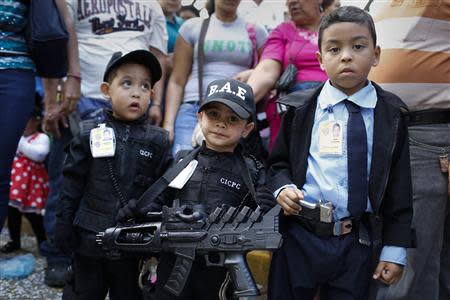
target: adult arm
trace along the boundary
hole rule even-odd
[[[56,0],[55,2],[60,13],[63,18],[65,24],[69,35],[68,46],[67,44],[68,68],[67,78],[63,86],[62,97],[62,106],[61,111],[65,114],[75,111],[77,103],[80,97],[81,82],[81,78],[79,56],[77,36],[76,34],[74,20],[70,13],[65,0]]]
[[[66,117],[66,112],[64,112],[63,107],[58,103],[57,98],[57,89],[60,79],[56,78],[42,78],[42,83],[44,91],[44,99],[45,113],[43,121],[43,130],[56,138],[61,138],[60,125],[64,127],[64,128],[68,128],[68,123]]]
[[[247,82],[252,88],[254,93],[255,102],[258,103],[268,92],[274,88],[276,82],[280,76],[282,71],[282,66],[280,62],[276,60],[272,59],[263,59],[256,67],[250,76]]]
[[[284,22],[280,24],[271,32],[264,45],[263,53],[261,55],[261,60],[252,73],[247,83],[253,88],[256,103],[258,102],[270,91],[274,88],[276,82],[282,73],[283,67],[282,63],[284,59],[287,45],[289,40],[288,33],[292,28],[293,24]]]
[[[166,64],[167,56],[163,52],[158,49],[154,47],[150,47],[150,52],[155,55],[159,62],[161,66],[162,72],[161,79],[153,86],[154,92],[154,99],[152,99],[152,105],[149,112],[149,116],[152,123],[156,125],[160,125],[162,120],[162,112],[163,94],[164,86],[166,75]]]
[[[174,68],[167,87],[166,100],[166,109],[163,127],[169,131],[169,138],[171,142],[173,142],[174,132],[174,125],[177,113],[181,104],[184,92],[184,88],[185,86],[192,68],[193,56],[193,48],[180,34],[177,38],[174,51]]]
[[[164,85],[167,72],[166,68],[167,52],[167,45],[168,37],[166,24],[166,20],[161,7],[158,3],[152,4],[152,18],[154,19],[152,32],[148,42],[150,52],[156,56],[161,66],[162,72],[161,79],[157,82],[153,88],[154,90],[154,99],[152,99],[152,105],[149,112],[149,117],[152,124],[160,125],[162,120],[162,113]]]
[[[42,78],[42,82],[44,90],[44,96],[45,112],[43,123],[43,129],[55,137],[60,139],[60,126],[67,128],[68,124],[66,118],[68,113],[76,109],[76,104],[80,97],[80,69],[78,48],[78,44],[75,30],[73,14],[70,13],[66,3],[64,0],[56,0],[57,7],[64,21],[69,34],[69,40],[67,49],[68,59],[68,76],[63,88],[62,96],[60,103],[57,98],[57,89],[60,79],[56,78]]]

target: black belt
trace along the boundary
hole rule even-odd
[[[417,125],[438,124],[443,124],[450,123],[450,110],[425,110],[423,111],[418,111],[410,112],[408,115],[408,125],[411,126]]]
[[[359,222],[353,219],[345,219],[335,222],[328,223],[315,220],[305,217],[301,215],[296,215],[290,217],[298,223],[307,230],[322,238],[329,238],[335,236],[341,236],[350,233],[355,230]]]

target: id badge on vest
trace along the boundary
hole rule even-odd
[[[331,119],[333,120],[329,120],[323,121],[319,124],[319,152],[320,156],[339,156],[343,155],[343,128],[342,121]]]
[[[93,158],[109,157],[113,157],[115,153],[116,144],[116,140],[114,131],[111,127],[106,127],[105,124],[99,124],[99,127],[95,128],[90,131],[90,147]]]

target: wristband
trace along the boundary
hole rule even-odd
[[[69,73],[65,76],[67,77],[71,77],[76,79],[81,82],[82,79],[80,75],[78,75]]]

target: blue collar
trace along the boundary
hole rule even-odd
[[[333,86],[328,79],[325,84],[318,97],[319,105],[321,109],[326,109],[329,105],[333,106],[346,99],[353,102],[361,107],[368,108],[375,108],[377,101],[377,96],[376,91],[374,87],[369,80],[367,85],[355,93],[350,96],[348,96],[340,90]]]

